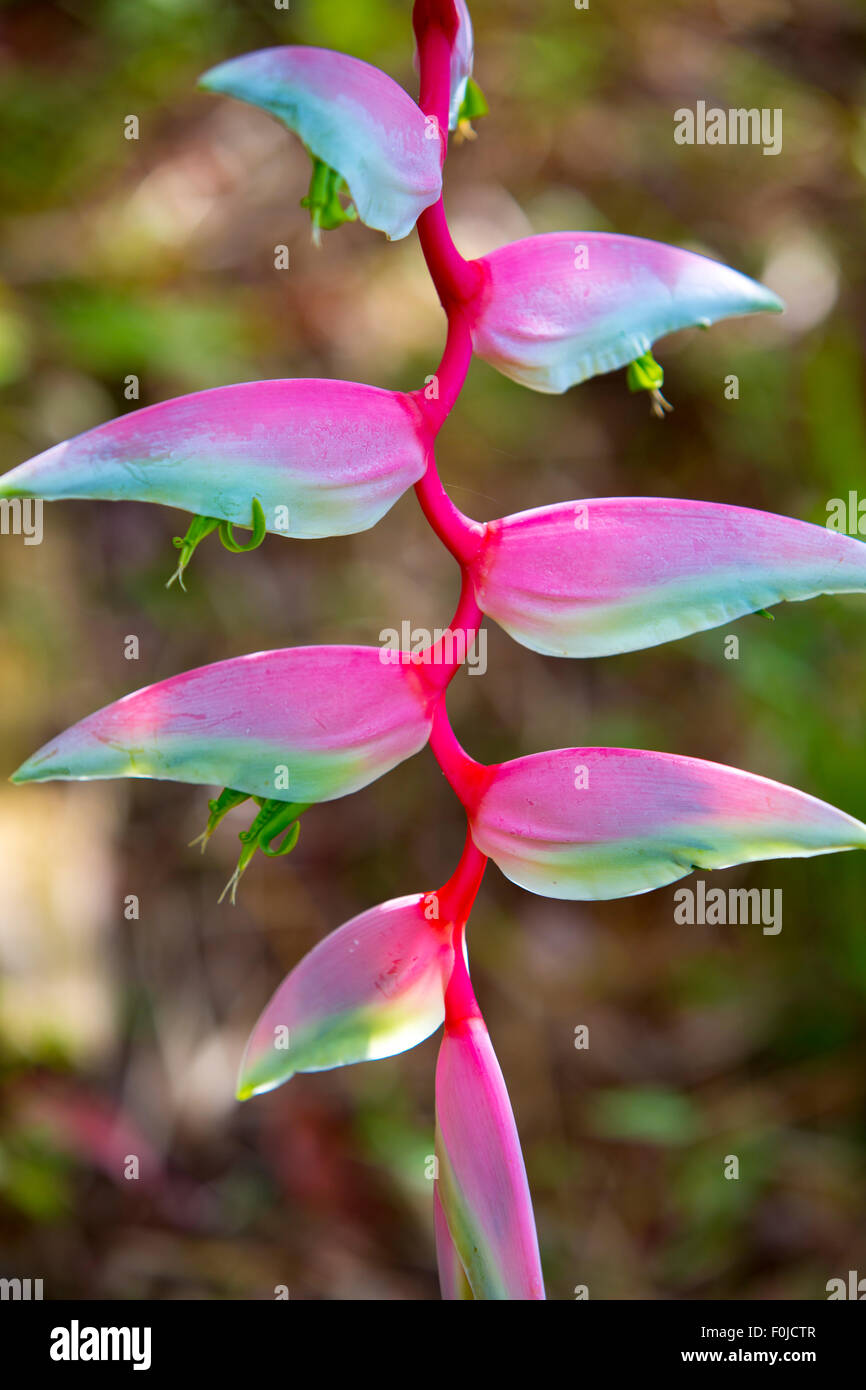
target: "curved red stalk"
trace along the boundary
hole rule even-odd
[[[461,856],[455,871],[439,891],[440,916],[454,922],[456,931],[462,932],[468,919],[488,862],[487,857],[477,848],[467,827],[466,838]],[[455,935],[454,943],[455,951],[460,947],[462,952],[462,940]]]
[[[445,1027],[446,1031],[455,1027],[468,1018],[483,1018],[472,987],[464,953],[465,923],[456,925],[453,938],[454,954],[454,963],[445,995]]]
[[[426,115],[436,117],[443,142],[442,154],[443,162],[447,148],[448,120],[450,100],[450,72],[452,44],[457,32],[458,20],[456,8],[450,0],[416,0],[413,10],[413,23],[418,53],[419,75],[419,105]]]
[[[416,0],[413,17],[418,53],[420,85],[418,104],[427,117],[435,120],[439,133],[443,165],[447,151],[449,115],[451,47],[457,24],[455,6],[431,3],[427,0]],[[481,268],[475,262],[467,262],[456,249],[447,224],[441,195],[437,202],[423,211],[418,220],[417,227],[423,254],[443,306],[449,315],[451,306],[468,302],[478,290],[482,276]]]
[[[470,575],[463,570],[461,592],[454,615],[443,636],[424,652],[425,670],[429,671],[427,678],[429,685],[443,693],[459,667],[466,660],[478,633],[482,615],[476,600],[473,583]]]
[[[465,309],[460,305],[445,310],[448,316],[448,330],[443,354],[432,380],[435,385],[435,393],[431,398],[429,386],[414,393],[414,398],[425,417],[432,436],[435,437],[454,405],[462,389],[472,357],[471,331]]]
[[[438,538],[459,563],[464,571],[478,553],[487,531],[487,526],[470,519],[457,507],[446,492],[439,476],[434,453],[431,445],[425,474],[415,485],[415,492],[423,512],[431,527]]]
[[[456,610],[449,626],[449,631],[452,635],[451,647],[465,645],[463,650],[467,651],[471,642],[477,634],[482,616],[475,594],[474,585],[470,575],[463,569],[461,591]],[[449,682],[460,663],[454,659],[449,663],[436,660],[441,657],[445,639],[441,639],[434,645],[432,663],[435,669],[445,672],[442,682],[442,688]],[[453,638],[462,634],[465,644],[454,643]]]
[[[441,195],[438,201],[423,211],[418,219],[417,227],[423,254],[441,302],[447,313],[452,306],[465,304],[472,300],[479,290],[483,277],[482,267],[476,262],[464,260],[455,246],[445,216],[443,199]]]
[[[449,720],[443,693],[434,710],[429,746],[453,790],[469,813],[473,810],[483,792],[496,773],[497,767],[479,763],[464,750],[457,739]]]
[[[429,386],[414,393],[414,398],[425,417],[431,438],[425,475],[415,484],[416,494],[426,518],[437,536],[462,566],[467,565],[476,555],[486,532],[486,525],[474,521],[465,515],[446,494],[437,470],[433,442],[460,394],[472,357],[471,335],[465,313],[459,308],[448,309],[448,332],[441,362],[432,379],[435,384],[435,395],[428,395]]]
[[[473,354],[467,306],[479,289],[482,273],[477,263],[464,260],[453,243],[441,198],[418,218],[418,234],[425,260],[447,317],[448,327],[442,358],[433,379],[436,388],[417,391],[414,396],[427,421],[431,439],[425,474],[414,487],[420,506],[433,531],[461,566],[462,584],[458,606],[448,632],[452,660],[444,661],[444,638],[436,644],[431,654],[435,683],[443,690],[460,664],[454,657],[455,646],[465,653],[478,632],[481,616],[468,568],[483,543],[487,527],[466,516],[445,492],[436,465],[433,442],[461,392]],[[452,0],[416,0],[413,12],[420,76],[419,104],[427,116],[436,120],[442,147],[443,164],[447,152],[451,51],[458,24],[457,12]],[[466,774],[466,767],[477,767],[456,742],[440,698],[430,745],[450,781],[468,788],[474,781],[474,774]]]
[[[470,816],[497,769],[477,763],[459,744],[448,717],[444,692],[479,630],[482,614],[477,602],[471,566],[484,542],[488,527],[466,517],[447,495],[437,472],[434,441],[460,394],[472,359],[471,306],[479,292],[483,275],[480,265],[464,260],[453,243],[441,199],[421,214],[417,224],[423,254],[449,324],[441,365],[425,390],[414,393],[430,435],[426,472],[415,486],[419,503],[432,529],[461,566],[461,594],[448,632],[432,647],[426,680],[441,691],[435,703],[429,744],[444,774]],[[438,893],[440,920],[453,923],[454,962],[444,996],[446,1035],[467,1025],[468,1020],[483,1021],[470,981],[465,952],[465,926],[486,868],[487,858],[474,842],[470,822],[458,867]],[[437,121],[443,161],[447,152],[451,51],[459,20],[453,0],[415,0],[413,19],[419,55],[420,83],[419,103],[426,116]],[[524,1204],[535,1241],[527,1191]]]

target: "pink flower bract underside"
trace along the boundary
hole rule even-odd
[[[421,109],[399,85],[377,68],[348,55],[314,47],[278,47],[251,53],[224,63],[206,73],[199,84],[267,110],[300,137],[310,152],[344,178],[361,221],[397,240],[411,232],[420,213],[438,199],[442,189],[439,134],[430,131]]]
[[[300,538],[315,538],[359,532],[373,526],[424,472],[428,443],[419,409],[409,396],[341,380],[289,379],[246,383],[200,392],[136,410],[49,449],[0,478],[0,496],[32,495],[46,499],[97,498],[159,503],[246,526],[251,524],[253,498],[262,504],[268,531]]]
[[[491,768],[469,815],[477,848],[494,860],[510,879],[535,893],[567,899],[607,899],[641,893],[679,879],[695,868],[716,869],[769,858],[800,857],[866,846],[866,826],[824,802],[782,784],[715,763],[665,753],[613,748],[570,748],[532,755]]]
[[[235,788],[256,795],[306,803],[331,799],[361,788],[425,746],[431,728],[433,697],[418,667],[383,665],[379,648],[314,646],[259,653],[199,668],[142,689],[92,714],[40,749],[13,775],[16,782],[122,777],[152,777]]]
[[[476,353],[517,382],[543,392],[558,393],[595,375],[620,368],[646,353],[658,338],[683,327],[709,325],[723,318],[765,310],[780,312],[783,304],[771,291],[717,261],[654,241],[605,233],[565,232],[528,237],[479,258],[484,282],[473,308],[472,342]]]
[[[437,1192],[447,1229],[475,1299],[543,1300],[544,1289],[530,1195],[514,1118],[502,1074],[483,1021],[472,1017],[454,1025],[446,1024],[436,1071],[436,1152],[438,1160]],[[447,1263],[443,1272],[443,1290],[460,1291],[459,1272]],[[447,1262],[450,1252],[439,1234],[440,1254]]]
[[[444,993],[453,960],[450,924],[427,920],[424,897],[417,895],[389,901],[359,915],[319,942],[280,985],[252,1031],[242,1063],[238,1092],[242,1098],[274,1088],[298,1072],[320,1070],[396,1054],[416,1045],[438,1028],[444,1019]]]
[[[659,498],[603,498],[557,504],[492,521],[472,569],[478,605],[522,644],[550,656],[595,657],[647,647],[718,625],[785,600],[802,600],[821,594],[866,591],[866,546],[861,541],[815,525],[759,511],[704,502]]]

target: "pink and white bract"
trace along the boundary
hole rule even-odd
[[[645,892],[675,881],[695,869],[720,869],[764,859],[798,857],[866,847],[866,825],[812,796],[770,780],[704,760],[662,753],[620,748],[570,748],[532,755],[488,769],[468,809],[474,842],[510,879],[532,892],[565,899],[609,899]]]
[[[200,392],[136,410],[53,447],[0,478],[0,497],[35,496],[45,499],[91,498],[153,502],[249,527],[253,498],[262,505],[267,531],[298,538],[316,538],[349,534],[371,528],[425,471],[428,436],[423,415],[411,396],[348,382],[309,378],[246,383]]]
[[[298,1072],[313,1071],[394,1055],[420,1043],[441,1025],[445,1016],[444,996],[453,963],[452,924],[438,922],[430,916],[431,896],[414,895],[384,903],[352,919],[319,943],[284,980],[262,1014],[248,1041],[237,1091],[240,1099],[272,1089]]]
[[[25,761],[14,782],[144,776],[220,786],[202,842],[233,807],[252,797],[259,809],[228,887],[233,890],[256,848],[275,858],[293,849],[308,805],[356,792],[428,744],[468,817],[466,845],[453,875],[437,892],[392,899],[354,917],[318,944],[280,983],[254,1027],[241,1064],[238,1093],[243,1098],[271,1090],[297,1074],[392,1056],[443,1030],[435,1079],[435,1152],[431,1212],[444,1299],[540,1300],[545,1294],[529,1184],[508,1093],[468,975],[465,929],[489,856],[512,881],[535,893],[566,899],[606,899],[646,892],[701,869],[866,847],[866,825],[813,796],[717,763],[653,751],[575,746],[483,766],[462,749],[447,717],[446,690],[487,613],[524,646],[556,656],[590,657],[654,646],[789,599],[866,590],[866,551],[859,541],[783,517],[705,502],[652,498],[603,498],[545,506],[484,524],[464,515],[443,489],[434,454],[437,435],[460,393],[474,351],[518,383],[558,393],[596,374],[628,366],[630,388],[657,392],[663,374],[649,352],[656,339],[675,330],[783,307],[774,293],[734,270],[693,252],[619,234],[568,232],[534,236],[467,262],[452,241],[441,196],[443,162],[463,103],[474,61],[472,23],[464,0],[416,0],[413,17],[420,87],[418,104],[383,72],[354,58],[315,48],[275,48],[233,59],[206,73],[201,85],[266,109],[299,136],[314,160],[309,206],[317,233],[358,217],[396,239],[414,228],[449,327],[434,391],[394,392],[340,381],[278,380],[223,387],[144,408],[50,449],[0,479],[0,496],[147,500],[193,512],[177,575],[200,539],[215,528],[234,551],[232,524],[301,537],[334,536],[370,528],[411,485],[431,529],[460,566],[461,594],[451,625],[416,662],[362,645],[290,648],[227,660],[150,685],[86,717]]]
[[[706,327],[725,318],[762,311],[781,312],[783,303],[771,291],[715,260],[663,244],[627,236],[585,232],[561,232],[530,237],[498,249],[479,259],[484,279],[472,308],[472,341],[475,352],[513,380],[540,392],[559,393],[596,375],[622,368],[647,353],[658,338],[685,327]]]
[[[440,1257],[440,1278],[444,1297],[461,1296],[460,1270],[474,1299],[540,1300],[545,1297],[534,1217],[522,1152],[504,1079],[470,985],[463,955],[457,954],[446,1003],[446,1022],[436,1070],[436,1137],[438,1222],[437,1241]]]
[[[333,646],[297,648],[258,653],[197,668],[131,694],[85,718],[39,750],[12,775],[15,782],[127,777],[162,779],[235,788],[250,795],[306,803],[325,801],[359,790],[422,748],[429,737],[435,693],[424,667],[385,665],[378,648]]]
[[[343,176],[361,221],[397,240],[411,232],[421,212],[439,198],[442,186],[439,138],[430,138],[423,112],[402,88],[381,70],[348,55],[312,47],[288,47],[263,50],[219,65],[200,78],[200,86],[264,108],[299,136],[312,155]]]
[[[764,512],[704,502],[641,497],[588,499],[540,508],[490,522],[470,570],[479,607],[526,647],[550,656],[596,657],[653,646],[759,611],[785,600],[803,600],[817,595],[866,591],[866,545],[857,539],[811,524]]]

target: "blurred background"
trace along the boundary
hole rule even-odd
[[[203,858],[187,846],[206,821],[206,790],[148,781],[0,789],[0,1276],[43,1277],[46,1298],[272,1298],[277,1284],[299,1299],[425,1299],[438,1296],[425,1156],[432,1152],[435,1039],[392,1060],[311,1076],[241,1107],[232,1096],[246,1034],[281,977],[323,934],[379,900],[440,885],[463,844],[461,813],[428,750],[358,795],[309,812],[293,857],[250,866],[235,909],[216,900],[236,858],[243,811],[226,820]],[[446,205],[459,249],[473,256],[535,230],[611,229],[704,250],[765,281],[788,300],[788,315],[673,336],[656,349],[675,414],[659,423],[618,371],[556,398],[529,393],[477,362],[439,444],[440,473],[461,508],[480,519],[583,495],[652,494],[712,499],[824,522],[829,500],[866,486],[864,405],[866,16],[855,0],[643,0],[576,11],[569,0],[474,0],[477,75],[492,111],[447,162]],[[865,858],[854,854],[726,871],[712,885],[783,889],[783,931],[674,924],[674,887],[616,903],[570,904],[530,897],[490,867],[469,929],[474,981],[514,1103],[530,1176],[550,1297],[706,1299],[823,1298],[828,1279],[866,1270],[866,987]],[[265,0],[34,0],[0,4],[0,470],[128,409],[123,379],[138,375],[141,406],[205,387],[275,376],[336,376],[414,390],[439,360],[444,324],[414,236],[393,245],[359,225],[325,235],[317,252],[302,208],[309,167],[299,143],[263,112],[195,91],[196,76],[225,57],[281,42],[336,46],[380,65],[415,93],[409,0],[294,0],[288,14]],[[371,533],[326,542],[267,541],[254,555],[229,555],[212,539],[196,553],[185,594],[165,588],[188,517],[146,504],[48,503],[43,544],[0,538],[0,766],[8,773],[54,733],[123,693],[200,664],[257,649],[315,642],[376,642],[383,626],[445,626],[455,606],[458,575],[409,493]],[[487,676],[457,676],[448,704],[461,742],[485,762],[568,744],[622,744],[711,758],[791,783],[866,818],[866,598],[796,604],[661,648],[589,663],[538,658],[490,627]],[[696,104],[783,108],[784,148],[676,146],[673,112]],[[275,244],[290,247],[291,270],[274,270]],[[122,1177],[129,1153],[140,1155],[139,1181]],[[722,1177],[727,1154],[740,1158],[739,1181]],[[139,116],[140,139],[123,138],[127,115]],[[739,660],[724,659],[728,634],[739,636]],[[727,375],[739,376],[739,400],[724,398]],[[139,661],[124,659],[127,636],[139,637]]]

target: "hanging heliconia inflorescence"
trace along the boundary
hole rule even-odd
[[[269,1091],[294,1075],[397,1054],[444,1028],[435,1079],[436,1171],[432,1216],[444,1298],[543,1299],[544,1285],[527,1178],[507,1090],[470,982],[464,932],[489,857],[514,882],[534,893],[565,899],[606,899],[642,893],[701,869],[866,847],[866,825],[808,795],[758,776],[692,758],[622,748],[570,747],[484,767],[462,750],[448,721],[445,691],[487,615],[533,651],[561,657],[591,657],[651,647],[787,600],[866,589],[866,549],[856,539],[782,516],[704,502],[639,497],[574,500],[483,523],[465,517],[442,489],[434,453],[437,435],[460,393],[473,352],[525,387],[555,394],[602,372],[626,368],[629,389],[647,391],[657,414],[669,410],[652,344],[670,331],[784,306],[769,290],[718,262],[687,251],[627,236],[572,231],[527,238],[474,260],[463,259],[450,237],[441,195],[449,131],[466,136],[488,106],[472,76],[474,35],[464,0],[415,0],[414,21],[420,89],[418,103],[384,73],[352,57],[311,47],[274,48],[225,62],[204,76],[202,87],[266,109],[301,139],[312,161],[307,207],[315,238],[355,218],[395,239],[416,231],[448,323],[435,389],[404,393],[334,380],[273,380],[222,387],[143,408],[51,448],[0,479],[0,497],[136,499],[184,509],[192,515],[170,582],[183,579],[196,547],[214,530],[229,551],[251,549],[271,533],[301,539],[351,534],[371,527],[413,485],[429,525],[462,569],[461,598],[445,640],[409,658],[386,662],[379,647],[294,647],[226,660],[152,685],[86,717],[25,761],[14,782],[147,776],[224,788],[209,802],[202,849],[231,808],[252,802],[229,895],[256,851],[279,857],[295,848],[302,813],[368,785],[429,743],[468,820],[464,853],[448,883],[369,908],[319,943],[282,982],[252,1031],[240,1069],[239,1098]]]

